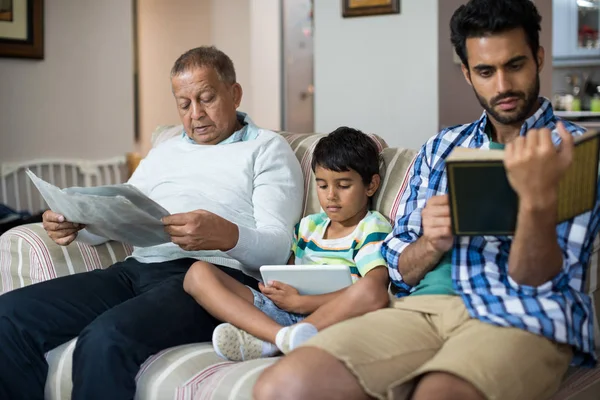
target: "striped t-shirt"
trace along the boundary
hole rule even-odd
[[[368,212],[351,234],[343,238],[329,239],[323,238],[330,221],[326,213],[312,214],[302,219],[295,229],[295,238],[292,250],[295,256],[295,265],[321,265],[334,264],[349,265],[354,282],[377,266],[387,266],[380,250],[382,242],[392,230],[390,223],[379,212]]]

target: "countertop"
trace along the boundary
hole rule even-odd
[[[570,119],[573,118],[598,119],[600,122],[600,112],[584,111],[554,111],[554,114],[562,118]]]

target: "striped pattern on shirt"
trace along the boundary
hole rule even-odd
[[[325,213],[313,214],[303,218],[296,227],[294,244],[292,248],[295,258],[295,265],[330,265],[335,264],[349,266],[351,271],[354,282],[377,266],[386,266],[385,260],[381,253],[381,244],[392,229],[390,224],[380,213],[371,211],[362,219],[351,234],[343,238],[329,239],[323,239],[330,220]]]

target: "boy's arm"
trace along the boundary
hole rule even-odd
[[[381,254],[381,245],[386,236],[391,232],[392,228],[385,218],[378,213],[374,212],[368,217],[361,221],[358,230],[361,234],[359,243],[355,250],[354,262],[362,279],[374,279],[384,287],[388,286],[389,278],[386,263]],[[298,311],[292,311],[302,314],[310,314],[323,305],[337,297],[346,289],[344,289],[331,293],[322,295],[306,296],[297,296],[295,307]]]
[[[319,295],[306,295],[304,296],[298,295],[294,305],[293,310],[285,310],[304,315],[312,313],[325,304],[339,296],[349,288],[345,288],[335,292]],[[362,279],[372,279],[386,288],[389,281],[388,274],[386,266],[381,265],[368,272]]]

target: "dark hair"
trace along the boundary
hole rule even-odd
[[[379,153],[377,146],[371,137],[358,130],[346,127],[339,127],[327,136],[320,139],[315,148],[313,153],[312,164],[313,173],[317,166],[330,170],[338,172],[342,172],[352,170],[356,171],[361,177],[364,184],[367,185],[371,183],[373,175],[379,174],[379,164],[380,160]]]
[[[522,28],[525,32],[528,43],[532,51],[534,59],[537,65],[537,53],[539,49],[539,33],[541,29],[541,17],[534,3],[529,0],[470,0],[467,4],[459,7],[454,13],[450,21],[451,41],[464,66],[468,66],[468,62],[466,46],[466,39],[486,36],[500,33],[517,28]]]
[[[232,60],[224,53],[213,46],[202,46],[187,51],[176,60],[171,70],[171,78],[193,68],[209,67],[215,70],[221,81],[231,84],[236,83],[236,75],[234,66]]]

